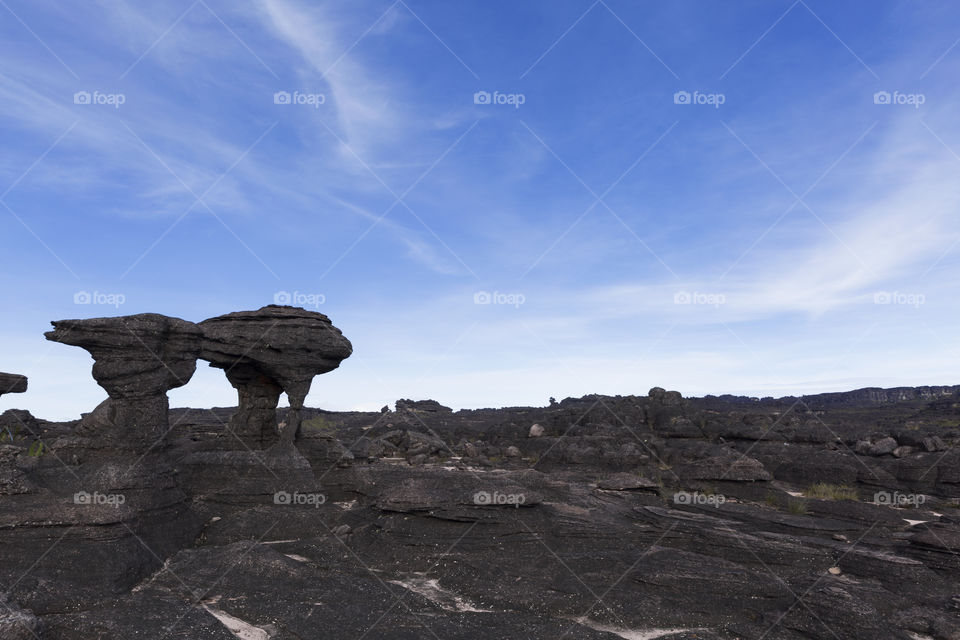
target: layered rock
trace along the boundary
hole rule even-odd
[[[23,393],[27,391],[28,381],[25,376],[13,374],[0,373],[0,396],[11,393]]]
[[[232,433],[250,446],[266,447],[272,445],[280,438],[286,443],[291,443],[296,439],[300,426],[303,404],[315,376],[333,370],[352,353],[352,345],[325,315],[293,307],[270,305],[259,310],[232,313],[203,321],[199,325],[204,333],[201,357],[213,366],[224,370],[230,383],[238,390],[239,406],[229,425]],[[277,434],[276,408],[281,392],[287,393],[291,406],[282,435]]]
[[[155,314],[142,314],[124,317],[53,321],[54,330],[44,335],[49,340],[83,348],[89,352],[95,361],[92,372],[97,383],[107,391],[109,398],[83,419],[82,432],[116,440],[118,444],[132,448],[152,447],[160,441],[169,429],[167,391],[185,385],[195,372],[201,344],[201,331],[195,324],[181,319]]]

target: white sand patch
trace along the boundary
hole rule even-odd
[[[402,580],[393,580],[387,581],[403,587],[426,598],[439,606],[444,610],[462,612],[491,612],[492,610],[478,608],[460,596],[440,586],[437,580],[419,574]]]
[[[911,526],[915,526],[924,523],[929,521],[919,520],[912,520],[904,518],[904,520],[910,524]]]
[[[203,605],[205,610],[213,616],[219,621],[232,633],[241,640],[269,640],[271,637],[270,633],[266,630],[248,623],[207,605]]]
[[[352,501],[338,502],[333,503],[338,507],[344,510],[350,510],[354,508],[357,504],[357,500],[350,500]]]

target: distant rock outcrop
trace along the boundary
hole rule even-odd
[[[27,391],[28,381],[25,376],[13,374],[0,373],[0,396],[11,393],[22,393]]]
[[[101,436],[115,438],[118,444],[132,448],[152,447],[169,430],[167,390],[185,385],[194,374],[201,343],[201,331],[194,323],[157,314],[142,314],[131,316],[77,320],[53,321],[54,330],[44,334],[48,340],[83,348],[89,352],[95,361],[92,372],[97,383],[107,391],[109,398],[83,419],[82,428]]]
[[[291,407],[283,433],[278,437],[289,444],[295,441],[300,425],[300,413],[314,377],[337,368],[340,362],[352,354],[352,345],[325,315],[293,307],[270,305],[259,310],[231,313],[198,323],[203,333],[202,359],[209,361],[213,367],[223,369],[229,381],[238,390],[239,406],[230,423],[231,432],[249,445],[264,448],[277,442],[276,407],[281,393],[287,392]]]

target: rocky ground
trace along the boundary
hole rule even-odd
[[[366,638],[788,639],[817,638],[960,639],[960,387],[929,387],[762,400],[727,396],[685,399],[657,388],[642,396],[591,396],[532,407],[453,412],[434,401],[403,401],[376,413],[334,413],[306,408],[296,437],[237,437],[235,409],[171,409],[168,431],[149,448],[131,449],[89,427],[97,422],[50,423],[11,409],[0,420],[0,638],[57,640],[150,638],[273,639]],[[261,411],[251,403],[242,420]]]

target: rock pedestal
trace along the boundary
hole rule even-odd
[[[92,374],[98,384],[107,391],[109,398],[84,418],[80,428],[83,433],[116,440],[116,444],[122,448],[149,448],[158,443],[169,429],[167,391],[185,385],[195,372],[202,336],[200,329],[193,323],[156,314],[142,314],[133,316],[52,322],[54,329],[44,335],[49,340],[80,347],[88,351],[94,359]]]
[[[229,425],[234,435],[249,446],[263,448],[280,441],[291,444],[296,440],[301,420],[300,412],[314,376],[333,370],[352,353],[352,345],[325,315],[293,307],[270,305],[259,310],[232,313],[203,321],[199,325],[203,333],[202,359],[209,361],[212,366],[224,370],[230,383],[238,390],[239,406]],[[281,392],[288,393],[290,408],[285,429],[278,434],[276,408]]]

